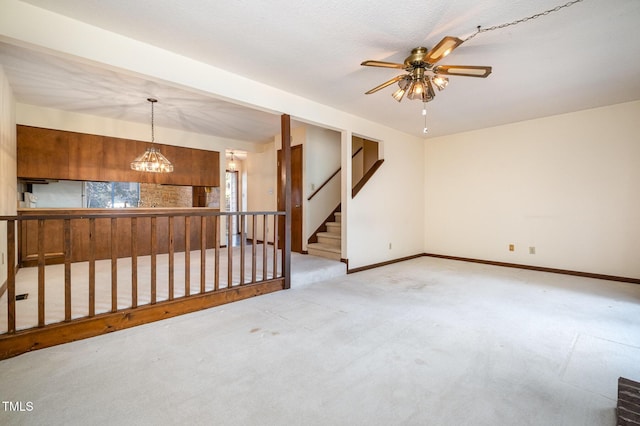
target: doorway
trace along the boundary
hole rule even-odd
[[[302,216],[303,212],[302,205],[302,177],[303,149],[302,145],[296,145],[291,147],[291,201],[292,205],[291,222],[291,251],[299,253],[302,253]],[[278,174],[277,207],[279,211],[285,211],[284,189],[285,185],[281,177],[283,176],[282,169],[284,165],[282,150],[278,150],[277,157],[278,169]],[[284,241],[284,217],[279,221],[278,243],[281,248]]]

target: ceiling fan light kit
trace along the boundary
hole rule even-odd
[[[477,27],[477,31],[464,39],[450,36],[446,36],[430,50],[424,47],[415,47],[402,64],[392,62],[369,60],[362,62],[361,66],[366,66],[401,69],[407,72],[391,79],[369,90],[364,94],[372,94],[397,82],[399,87],[391,96],[400,103],[405,95],[411,100],[421,100],[423,104],[422,114],[425,118],[423,133],[427,133],[426,118],[426,102],[432,101],[435,97],[434,85],[440,91],[444,90],[450,81],[446,76],[461,76],[481,78],[486,78],[492,73],[492,66],[442,65],[436,66],[435,64],[451,53],[455,49],[463,43],[483,32],[491,31],[515,25],[553,13],[583,1],[584,0],[572,0],[564,4],[537,14],[504,24],[486,28]]]
[[[408,73],[400,75],[370,90],[365,94],[371,94],[397,82],[399,87],[392,95],[395,100],[400,102],[406,94],[410,100],[419,100],[423,102],[428,102],[434,99],[435,95],[434,85],[440,92],[448,85],[448,78],[442,75],[454,75],[486,78],[492,71],[491,67],[485,66],[467,66],[463,65],[435,66],[436,63],[448,55],[464,41],[456,37],[446,36],[435,47],[429,50],[424,47],[417,47],[412,50],[410,55],[405,59],[403,64],[379,61],[364,61],[360,65],[367,66],[402,69]]]
[[[424,47],[415,47],[402,64],[380,61],[364,61],[360,65],[377,67],[403,69],[408,74],[402,74],[393,78],[370,90],[365,94],[372,94],[397,82],[399,88],[391,95],[396,101],[401,102],[405,95],[409,100],[419,100],[423,102],[422,114],[425,118],[425,125],[422,132],[426,134],[428,130],[426,123],[426,103],[432,101],[435,97],[435,91],[434,87],[441,91],[447,87],[449,79],[443,75],[454,75],[486,78],[492,71],[491,67],[485,66],[464,66],[460,65],[440,66],[435,66],[436,63],[448,55],[456,48],[464,42],[460,38],[447,36],[442,39],[435,47],[430,50]]]

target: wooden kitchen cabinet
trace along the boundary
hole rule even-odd
[[[174,166],[174,173],[152,173],[130,170],[130,163],[153,144],[147,142],[103,136],[17,125],[17,174],[18,178],[33,179],[131,182],[216,187],[220,186],[219,167],[219,152],[167,145],[155,144]]]
[[[45,179],[52,177],[56,179],[69,179],[69,157],[68,132],[22,126],[17,127],[17,173],[18,177]]]

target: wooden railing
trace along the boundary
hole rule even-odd
[[[341,172],[341,167],[339,167],[336,171],[323,182],[307,199],[309,201],[315,197],[331,180]],[[360,147],[352,154],[352,159],[358,155],[363,149],[364,148]]]
[[[356,196],[359,191],[363,188],[368,181],[375,173],[385,160],[383,159],[378,159],[363,175],[361,179],[356,183],[354,185],[352,189],[352,198]],[[315,197],[331,180],[341,172],[341,166],[319,186],[307,199],[309,201]],[[352,159],[364,149],[361,146],[352,156]]]
[[[7,247],[7,279],[0,312],[6,312],[0,320],[0,360],[32,350],[94,336],[279,290],[289,287],[289,250],[278,245],[278,217],[285,216],[285,212],[221,212],[206,209],[131,209],[58,213],[50,211],[43,215],[34,210],[28,215],[0,217],[6,223]],[[28,228],[35,232],[37,266],[15,270],[20,261],[16,248],[16,232]],[[56,239],[60,239],[62,253],[57,262],[47,257],[47,245]],[[240,224],[240,234],[233,233],[231,216],[236,216]],[[23,292],[29,293],[27,301],[16,301],[16,296]],[[225,217],[227,232],[221,227]]]
[[[352,198],[354,198],[366,184],[369,180],[375,173],[377,171],[384,161],[384,159],[379,159],[366,171],[361,179],[356,183],[352,189]]]

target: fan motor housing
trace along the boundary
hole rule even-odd
[[[404,61],[405,66],[410,67],[426,67],[427,65],[424,59],[428,51],[428,49],[424,47],[417,47],[411,50],[411,55],[407,57]]]

